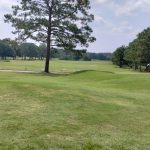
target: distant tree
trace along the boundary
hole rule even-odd
[[[141,68],[142,63],[143,59],[143,52],[142,43],[137,39],[134,40],[134,41],[130,43],[126,51],[125,52],[125,60],[131,63],[135,70],[138,69],[139,65],[140,67],[140,71],[142,71]]]
[[[142,71],[142,65],[145,65],[146,68],[148,63],[149,65],[150,61],[150,28],[148,28],[142,31],[142,32],[138,34],[137,38],[130,43],[127,50],[125,54],[125,59],[129,61],[134,65],[134,69],[137,69],[140,65],[140,71]]]
[[[35,57],[35,60],[38,56],[38,46],[36,46],[36,45],[32,43],[28,45],[30,46],[27,48],[29,48],[29,52],[28,56],[30,59],[34,59]]]
[[[76,60],[77,61],[83,58],[86,53],[86,50],[77,50],[73,52],[73,60]]]
[[[90,5],[90,0],[20,0],[20,4],[17,6],[13,6],[13,14],[9,14],[5,15],[5,22],[11,23],[16,29],[15,34],[19,34],[19,39],[26,40],[24,39],[30,38],[34,40],[42,42],[47,43],[47,48],[45,68],[45,72],[49,72],[49,64],[51,49],[56,48],[62,48],[66,50],[75,50],[75,49],[79,43],[83,47],[87,47],[89,42],[94,42],[95,38],[91,36],[92,30],[89,26],[88,23],[93,21],[94,17],[89,13]]]
[[[122,65],[125,65],[126,62],[124,57],[126,49],[126,47],[124,46],[120,46],[122,47],[117,48],[115,52],[113,53],[112,58],[113,63],[119,66],[120,68],[124,66]]]
[[[87,52],[87,54],[86,54],[88,58],[95,60],[111,60],[112,58],[112,53],[95,53]]]
[[[15,53],[15,52],[10,46],[5,43],[4,44],[1,40],[0,42],[0,55],[1,59],[6,60],[7,57],[14,57]]]
[[[20,46],[21,55],[25,60],[27,56],[28,57],[29,57],[30,60],[35,58],[38,57],[38,46],[37,46],[33,43],[22,43]]]
[[[14,59],[16,59],[16,56],[20,56],[19,45],[17,41],[15,40],[11,40],[10,38],[6,38],[1,41],[3,42],[11,47],[14,51]]]
[[[19,48],[21,55],[22,58],[25,59],[26,59],[26,58],[28,54],[28,48],[26,44],[27,43],[24,43],[20,44]]]
[[[140,33],[136,36],[138,37],[130,43],[129,44],[127,47],[124,47],[124,46],[117,49],[113,54],[112,60],[114,64],[116,64],[120,66],[120,67],[123,66],[123,62],[125,64],[132,65],[132,68],[133,66],[135,70],[139,68],[140,68],[140,71],[142,71],[142,66],[144,66],[145,64],[146,69],[144,70],[147,70],[147,65],[149,68],[150,60],[150,27],[146,29],[145,29]]]
[[[93,60],[89,57],[87,56],[89,55],[84,55],[83,58],[84,61],[90,61]]]
[[[38,55],[39,59],[43,60],[46,56],[46,51],[47,49],[46,44],[40,44],[38,50]]]
[[[147,66],[148,63],[150,63],[150,28],[148,28],[146,29],[137,35],[139,36],[137,37],[140,43],[142,51],[143,59],[143,63]]]

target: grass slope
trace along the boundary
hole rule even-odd
[[[83,70],[95,70],[93,71],[83,71],[65,76],[46,76],[42,74],[34,74],[8,73],[0,72],[0,150],[150,150],[150,95],[150,78],[149,74],[142,74],[116,68],[108,62],[76,62],[54,61],[52,64],[52,71],[61,72],[61,71],[68,72]],[[10,62],[0,62],[0,69],[23,69],[24,64],[27,64],[27,70],[40,70],[42,63],[40,62],[33,62],[14,61]]]

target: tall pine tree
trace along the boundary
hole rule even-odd
[[[16,29],[13,33],[18,35],[19,40],[24,40],[28,38],[32,39],[39,42],[47,43],[47,50],[45,68],[45,72],[49,73],[49,62],[51,54],[51,49],[56,48],[62,48],[66,50],[75,50],[79,43],[81,47],[87,47],[89,42],[94,42],[95,38],[91,36],[92,30],[88,24],[94,20],[94,16],[89,13],[90,7],[90,0],[20,0],[20,4],[12,7],[14,13],[5,15],[5,22],[12,23],[12,26]]]

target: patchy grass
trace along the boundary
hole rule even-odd
[[[46,76],[42,74],[31,74],[0,72],[0,149],[5,150],[144,150],[150,150],[150,93],[150,78],[149,74],[136,73],[129,70],[123,70],[112,66],[110,62],[82,62],[60,61],[53,61],[51,64],[53,72],[70,72],[79,71],[76,73],[65,76]],[[25,64],[27,64],[27,70],[39,70],[42,66],[42,62],[38,61],[29,62],[25,61],[12,61],[8,62],[0,62],[0,68],[5,69],[23,70]],[[82,70],[90,70],[88,71],[80,71]]]

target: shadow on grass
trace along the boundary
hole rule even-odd
[[[62,72],[53,72],[47,73],[43,72],[39,74],[41,75],[46,76],[69,76],[81,74],[89,72],[97,72],[101,73],[114,74],[114,72],[109,71],[105,71],[91,70],[82,70],[78,71],[66,73]]]
[[[19,70],[10,70],[0,69],[0,72],[16,73],[23,74],[31,74],[35,75],[50,76],[56,77],[59,76],[69,76],[81,74],[89,72],[93,72],[104,73],[111,74],[115,74],[115,73],[110,71],[106,71],[92,70],[81,70],[73,72],[52,72],[48,73],[42,72],[29,71],[25,71],[21,70],[23,71]]]

